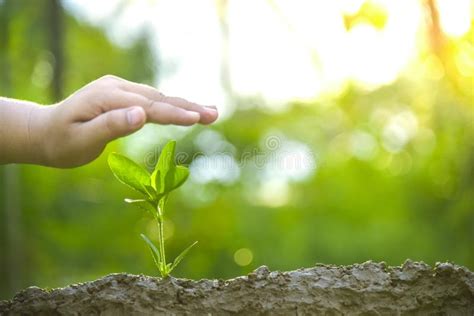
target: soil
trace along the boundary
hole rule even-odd
[[[433,268],[422,262],[413,262],[408,260],[401,267],[388,267],[383,263],[368,262],[349,266],[318,265],[314,267],[287,272],[270,271],[264,265],[248,275],[228,280],[202,280],[196,281],[171,277],[164,279],[140,275],[112,274],[95,281],[71,285],[64,288],[46,290],[35,287],[30,287],[20,292],[10,301],[0,301],[0,315],[32,314],[37,315],[189,315],[316,315],[447,315],[474,315],[474,274],[466,268],[449,263],[439,263]]]

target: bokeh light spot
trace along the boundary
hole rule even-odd
[[[242,249],[238,249],[234,254],[234,260],[237,265],[242,266],[246,266],[250,264],[252,262],[253,258],[253,254],[251,250],[247,248],[240,248]]]
[[[275,178],[277,179],[271,179],[262,183],[258,191],[258,199],[261,204],[270,207],[278,207],[286,205],[288,203],[290,196],[290,189],[287,181],[283,179]]]
[[[449,35],[454,37],[458,37],[463,35],[469,30],[471,22],[471,16],[472,4],[471,0],[458,0],[454,1],[450,0],[437,0],[439,11],[441,25],[445,33]]]

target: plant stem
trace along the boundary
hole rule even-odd
[[[160,205],[159,204],[157,208],[158,212],[158,216],[159,236],[159,245],[161,256],[161,263],[160,261],[161,267],[161,271],[160,271],[163,277],[165,277],[169,274],[167,273],[166,258],[165,254],[164,237],[164,222],[163,211],[160,207]]]

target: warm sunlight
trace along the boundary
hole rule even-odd
[[[109,30],[114,39],[125,41],[143,26],[153,31],[156,47],[161,58],[168,61],[174,67],[162,69],[159,82],[162,88],[170,93],[179,93],[191,98],[199,98],[211,103],[223,103],[225,96],[220,80],[222,76],[228,76],[230,87],[234,92],[244,96],[260,96],[276,104],[296,99],[309,99],[330,93],[337,93],[350,81],[369,89],[388,84],[397,78],[412,58],[417,56],[420,25],[423,21],[423,2],[378,0],[366,1],[283,1],[229,1],[226,10],[226,23],[220,20],[215,1],[191,2],[183,0],[164,0],[160,1],[139,1],[131,2],[128,10],[122,16],[118,16]],[[469,29],[472,8],[469,0],[450,1],[438,0],[443,30],[449,35],[460,36]],[[79,2],[71,0],[70,4],[78,14],[87,16],[98,24],[105,13],[98,13],[94,1]],[[102,8],[112,14],[114,5]]]
[[[474,2],[471,0],[458,0],[454,1],[450,0],[437,0],[439,10],[441,26],[446,34],[455,37],[459,37],[465,34],[469,30],[471,23],[472,17],[474,10]]]

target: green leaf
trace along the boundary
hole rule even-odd
[[[143,234],[140,234],[140,235],[144,241],[145,241],[149,248],[152,254],[153,258],[154,261],[159,270],[161,271],[160,265],[161,261],[161,257],[159,252],[155,245]]]
[[[195,242],[188,247],[183,251],[182,250],[181,254],[176,257],[169,271],[170,272],[177,266],[189,251],[192,247],[198,243],[196,240]]]
[[[176,141],[169,141],[164,147],[161,153],[157,163],[156,168],[157,172],[159,172],[160,184],[158,193],[165,193],[170,191],[173,185],[174,179],[174,171],[175,167],[174,158],[175,153]]]
[[[147,190],[147,187],[151,187],[150,176],[147,170],[137,164],[133,161],[122,155],[115,153],[111,153],[108,157],[108,163],[111,170],[117,179],[121,182],[129,186],[135,190],[147,196],[150,194]]]
[[[175,141],[169,141],[164,147],[161,153],[155,170],[152,174],[152,184],[158,193],[165,194],[177,188],[183,184],[187,179],[189,175],[189,170],[184,166],[176,166],[174,159],[176,143]]]
[[[127,203],[131,203],[130,204],[136,203],[147,202],[147,200],[143,199],[132,199],[126,198],[123,200]]]
[[[157,199],[157,193],[155,189],[154,189],[152,185],[145,185],[144,188],[146,192],[147,192],[150,199],[155,200]]]
[[[156,192],[160,192],[161,185],[160,172],[158,169],[156,169],[152,172],[151,179],[151,183]]]
[[[171,265],[172,267],[172,263],[168,263],[167,265],[166,263],[166,273],[169,274],[172,270]]]
[[[187,179],[189,175],[189,170],[187,167],[179,165],[180,166],[176,166],[174,172],[174,176],[172,188],[173,190],[181,186]]]
[[[157,215],[157,210],[150,201],[143,199],[125,199],[124,201],[127,203],[134,204],[141,208],[141,209],[146,211],[150,213],[153,217],[156,217]]]

